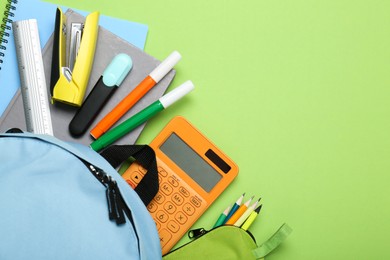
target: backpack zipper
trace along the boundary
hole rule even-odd
[[[112,177],[108,175],[101,169],[85,161],[83,161],[92,174],[97,178],[100,183],[106,187],[106,194],[109,216],[109,220],[115,220],[118,225],[126,223],[124,215],[124,210],[125,210],[124,206],[123,199],[120,192],[116,182]]]
[[[126,214],[131,223],[134,225],[130,210],[125,203],[118,186],[116,181],[103,170],[95,166],[80,158],[80,159],[86,166],[89,170],[97,179],[102,185],[106,187],[106,193],[107,203],[108,207],[109,219],[116,221],[116,224],[119,225],[126,223],[125,214]]]
[[[133,228],[135,236],[138,242],[138,251],[141,252],[140,248],[139,239],[138,233],[133,219],[131,211],[125,202],[121,194],[118,186],[116,181],[103,170],[93,165],[81,157],[65,148],[57,144],[51,142],[47,140],[35,137],[31,137],[57,146],[72,154],[81,161],[92,174],[102,185],[106,187],[106,194],[108,207],[109,217],[110,220],[115,220],[117,225],[125,224],[126,222],[125,214],[130,222]],[[21,131],[17,129],[13,129],[14,133],[18,133]],[[0,137],[7,137],[0,135]]]
[[[130,222],[133,228],[137,241],[139,241],[138,233],[130,210],[124,201],[116,181],[103,170],[89,163],[82,158],[78,157],[86,166],[89,170],[97,179],[102,185],[106,187],[106,195],[108,207],[109,217],[110,220],[115,220],[117,225],[121,225],[126,223],[126,218],[123,216],[126,215]],[[138,244],[138,251],[141,252],[139,242]]]

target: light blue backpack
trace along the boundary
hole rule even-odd
[[[161,251],[157,229],[153,220],[145,207],[158,191],[158,180],[154,152],[149,146],[111,147],[101,155],[83,145],[67,143],[50,136],[25,133],[0,134],[0,260],[13,260],[80,259],[84,260],[115,259],[161,259]],[[124,181],[114,168],[131,155],[140,162],[148,171],[143,180],[142,188],[135,191]]]

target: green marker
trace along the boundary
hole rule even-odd
[[[181,85],[168,93],[147,107],[103,135],[98,139],[91,143],[90,146],[93,150],[98,151],[104,148],[113,143],[125,135],[133,130],[140,125],[148,120],[161,111],[165,109],[184,96],[194,89],[194,85],[191,81],[187,81]]]

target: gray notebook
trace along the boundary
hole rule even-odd
[[[110,111],[144,79],[159,63],[161,62],[124,40],[105,29],[99,26],[98,38],[93,66],[85,98],[91,90],[102,74],[107,66],[117,54],[124,53],[130,56],[133,62],[133,68],[121,85],[110,99],[91,125],[86,133],[81,138],[76,138],[70,135],[68,128],[69,124],[76,112],[77,108],[58,103],[50,106],[54,136],[62,140],[76,142],[88,145],[94,140],[89,136],[89,131]],[[0,131],[4,132],[11,128],[18,128],[26,132],[26,125],[23,105],[21,93],[19,89],[5,111],[0,119]],[[175,70],[172,70],[114,125],[114,127],[144,108],[162,96],[175,76]],[[53,40],[53,35],[44,47],[42,52],[46,81],[48,89],[48,96],[50,97],[49,89]],[[115,144],[134,144],[146,124],[143,124],[116,142]],[[70,9],[66,13],[68,29],[71,22],[83,22],[86,18]]]

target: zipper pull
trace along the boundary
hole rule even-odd
[[[112,177],[108,175],[101,169],[83,160],[82,161],[87,167],[90,171],[106,188],[106,194],[109,216],[109,220],[115,220],[118,225],[126,223],[125,215],[125,210],[127,206],[125,204],[122,196],[119,189],[116,181]]]
[[[117,224],[118,225],[126,223],[126,220],[124,214],[124,204],[119,189],[115,180],[113,180],[111,176],[109,176],[107,182],[106,180],[107,186],[106,195],[108,204],[109,218],[111,220],[115,220]]]
[[[194,229],[189,231],[188,233],[188,237],[191,239],[196,239],[202,236],[207,233],[209,232],[203,228],[198,228],[200,229]]]
[[[120,225],[126,223],[126,220],[124,214],[124,204],[123,199],[121,195],[116,181],[114,180],[113,182],[114,188],[116,209],[116,221],[117,225]]]
[[[106,195],[108,207],[109,217],[110,220],[112,220],[116,219],[117,213],[116,215],[116,210],[117,206],[116,205],[116,201],[114,191],[114,187],[112,182],[108,180],[107,184]]]

